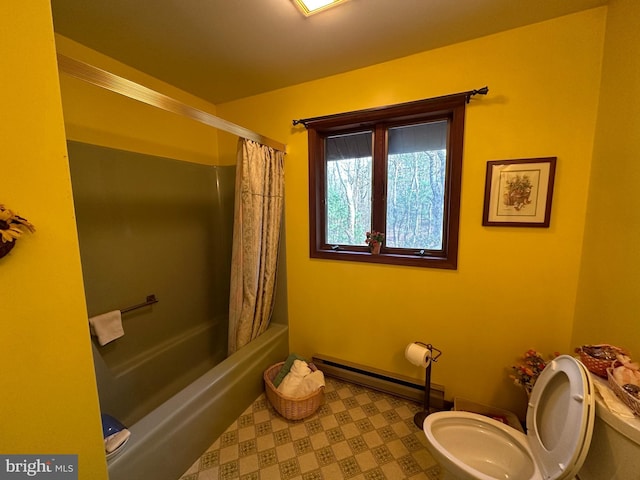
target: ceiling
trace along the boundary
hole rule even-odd
[[[60,34],[195,95],[217,104],[382,62],[408,55],[603,5],[608,0],[350,0],[341,5],[309,17],[302,16],[291,0],[51,0],[55,30]]]

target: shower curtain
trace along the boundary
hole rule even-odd
[[[229,317],[229,334],[228,351],[230,355],[267,330],[274,304],[277,261],[284,195],[284,153],[250,140],[240,139],[238,145],[236,180]]]

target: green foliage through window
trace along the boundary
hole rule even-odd
[[[310,255],[319,258],[446,268],[456,268],[462,157],[464,113],[466,96],[461,94],[366,111],[329,116],[306,123],[309,133],[310,199]],[[380,255],[372,255],[366,241],[366,233],[373,230],[383,232],[384,238]]]

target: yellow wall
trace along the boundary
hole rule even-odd
[[[215,129],[184,117],[158,109],[92,85],[62,73],[60,77],[66,131],[68,139],[125,150],[211,165],[220,164],[217,160],[217,133]],[[217,114],[214,105],[136,70],[56,33],[56,46],[59,53],[87,63],[137,83],[211,114]]]
[[[573,344],[606,342],[627,347],[636,358],[640,358],[640,318],[637,298],[640,291],[640,224],[638,218],[640,200],[635,188],[640,181],[640,163],[638,157],[640,150],[640,35],[640,3],[635,0],[611,0],[608,10],[600,103],[594,150],[583,258]]]
[[[0,451],[4,454],[79,454],[80,479],[107,479],[97,395],[94,377],[67,158],[59,87],[56,68],[53,29],[49,2],[44,0],[25,2],[0,2],[0,93],[2,108],[0,127],[2,184],[0,201],[34,223],[38,232],[22,238],[11,253],[0,260],[1,301],[2,305],[0,347],[2,394],[0,398]]]
[[[291,349],[303,355],[321,353],[422,379],[425,373],[402,358],[405,345],[415,340],[432,343],[444,352],[433,373],[433,382],[445,385],[447,397],[462,396],[523,412],[525,395],[508,381],[508,368],[526,349],[535,348],[546,353],[572,351],[571,339],[597,108],[606,8],[600,8],[537,24],[218,106],[220,116],[288,144],[286,163],[286,240],[290,333]],[[421,99],[486,86],[491,90],[487,97],[474,99],[467,108],[458,271],[452,271],[309,259],[307,137],[305,129],[291,127],[291,120]],[[558,161],[550,229],[482,227],[481,222],[486,162],[490,160],[540,157],[557,155]],[[230,147],[220,142],[221,155]]]

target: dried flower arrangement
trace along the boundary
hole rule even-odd
[[[523,362],[511,367],[513,373],[509,376],[513,381],[515,385],[522,386],[529,396],[539,376],[546,366],[547,364],[542,355],[535,350],[529,349],[523,356]],[[553,357],[559,356],[559,352],[555,352]]]
[[[20,237],[23,233],[35,231],[35,227],[27,220],[1,204],[0,205],[0,235],[1,239],[0,244],[0,257],[4,256],[12,249],[15,244],[15,240]]]

